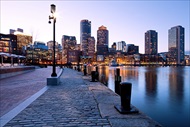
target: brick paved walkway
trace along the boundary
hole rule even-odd
[[[15,107],[28,98],[43,88],[47,84],[46,82],[46,78],[50,76],[52,72],[52,67],[47,67],[49,68],[42,68],[36,69],[33,71],[15,76],[3,79],[0,80],[0,116],[4,115],[6,113]],[[57,66],[57,71],[58,73],[59,69]]]
[[[61,76],[61,84],[57,86],[50,86],[47,91],[43,94],[36,100],[14,118],[5,125],[5,127],[65,127],[70,126],[77,127],[75,126],[88,127],[148,127],[158,127],[161,126],[142,113],[130,115],[123,115],[119,113],[114,109],[114,105],[120,103],[119,96],[103,85],[98,82],[90,82],[90,78],[87,76],[82,76],[82,73],[71,69],[65,68]]]
[[[92,94],[88,89],[87,85],[85,85],[83,80],[81,76],[81,74],[76,73],[72,73],[72,70],[68,69],[65,69],[61,78],[61,85],[57,86],[51,87],[41,96],[6,125],[5,126],[5,127],[14,126],[32,126],[30,127],[39,126],[57,126],[55,127],[62,126],[102,126],[109,127],[109,123],[107,119],[101,117],[97,104]]]

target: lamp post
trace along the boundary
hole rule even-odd
[[[56,6],[53,4],[51,4],[51,10],[52,16],[49,16],[49,24],[50,23],[52,22],[50,20],[53,19],[53,71],[51,75],[51,77],[56,77],[57,76],[55,66],[55,27],[56,19],[55,14]]]

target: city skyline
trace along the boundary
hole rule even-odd
[[[1,1],[1,27],[0,32],[4,34],[9,34],[9,29],[15,29],[20,28],[24,29],[24,33],[33,34],[33,41],[40,41],[47,42],[53,39],[53,25],[48,23],[48,17],[50,14],[50,6],[52,3],[56,5],[56,10],[59,14],[57,18],[56,27],[56,41],[61,45],[61,40],[63,35],[76,36],[77,44],[80,44],[80,21],[84,19],[91,21],[91,36],[94,36],[97,45],[97,31],[99,27],[103,25],[106,26],[109,32],[109,48],[115,42],[124,41],[128,44],[134,44],[139,46],[139,52],[144,54],[144,33],[149,30],[156,30],[158,33],[158,52],[168,52],[168,30],[172,27],[179,25],[185,28],[185,51],[190,51],[189,28],[189,1],[145,1],[141,2],[137,1],[90,1],[92,2],[84,1],[53,1],[55,2],[47,1],[34,2],[30,1]]]

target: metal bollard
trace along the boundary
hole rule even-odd
[[[86,65],[84,65],[84,74],[86,77],[87,72]]]
[[[120,82],[121,82],[120,69],[118,68],[116,69],[115,82],[115,94],[116,92],[119,96],[120,94]]]
[[[96,66],[95,77],[95,78],[98,82],[99,78],[98,66]]]
[[[90,82],[95,82],[95,71],[92,71],[91,73],[92,81]]]
[[[118,106],[117,104],[115,107],[121,114],[139,113],[138,112],[138,110],[133,107],[132,108],[130,103],[131,101],[131,94],[132,84],[128,82],[123,82],[121,83],[120,84],[120,91],[121,101],[121,105]]]
[[[121,96],[120,94],[121,98],[121,105],[124,109],[128,110],[132,109],[130,108],[131,96],[131,90],[132,84],[127,82],[122,82],[120,85],[120,92]]]

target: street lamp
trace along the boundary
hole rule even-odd
[[[51,4],[51,10],[50,8],[52,15],[53,16],[49,16],[49,23],[51,24],[51,21],[50,20],[53,19],[53,71],[51,75],[51,77],[56,77],[57,76],[55,66],[55,29],[56,15],[55,17],[56,6],[53,4]]]

